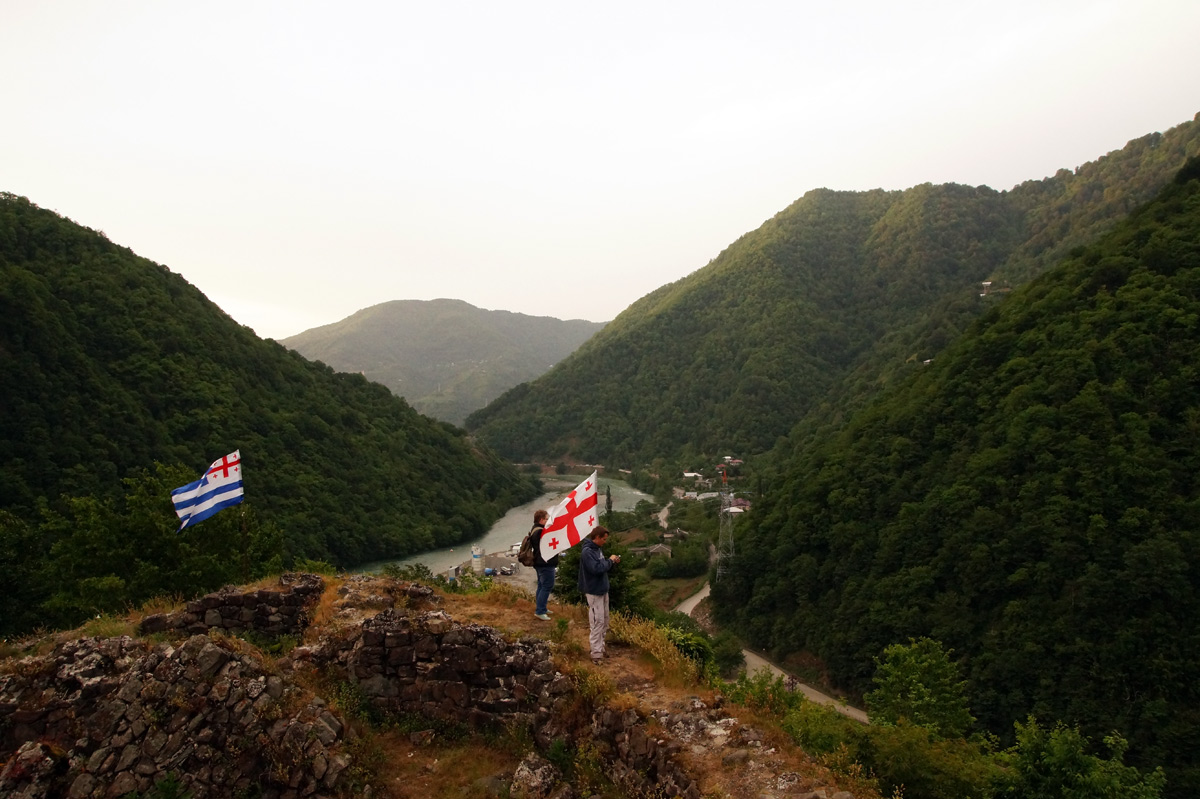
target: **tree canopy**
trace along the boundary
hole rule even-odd
[[[634,468],[660,457],[679,461],[734,452],[749,456],[767,451],[796,427],[798,440],[823,426],[840,424],[846,412],[937,355],[1005,292],[1048,269],[1072,247],[1087,242],[1154,196],[1191,155],[1200,154],[1200,125],[1190,121],[1167,132],[1139,139],[1091,164],[1002,192],[985,187],[925,184],[903,191],[842,192],[816,189],[732,244],[705,267],[638,300],[570,357],[533,382],[517,386],[467,419],[467,425],[502,454],[515,460],[574,458]],[[992,294],[980,298],[982,281],[993,282]]]
[[[303,557],[349,566],[459,542],[480,535],[509,507],[537,495],[530,480],[457,428],[422,416],[381,385],[309,361],[237,324],[179,275],[108,241],[105,237],[13,195],[0,195],[0,448],[0,509],[36,530],[22,534],[24,562],[34,571],[68,532],[52,533],[41,510],[66,511],[62,496],[116,501],[127,492],[122,480],[143,474],[157,463],[182,467],[193,481],[214,459],[239,448],[243,457],[247,504],[280,530],[283,562]],[[173,521],[173,509],[166,494],[159,498],[162,516]]]
[[[1200,370],[1200,161],[1192,160],[1156,199],[1095,244],[1077,249],[1062,264],[990,310],[940,357],[849,418],[846,425],[785,456],[782,482],[756,506],[728,578],[714,586],[715,609],[760,645],[782,651],[810,650],[825,658],[840,683],[865,689],[875,656],[896,642],[926,636],[960,652],[973,710],[985,727],[1001,733],[1029,713],[1079,726],[1097,740],[1116,728],[1130,743],[1135,764],[1168,764],[1168,793],[1182,797],[1200,788],[1200,631]]]

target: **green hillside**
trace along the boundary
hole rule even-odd
[[[799,423],[808,432],[837,421],[885,384],[935,356],[997,298],[980,298],[982,280],[992,280],[997,295],[1043,271],[1068,249],[1088,240],[1152,197],[1190,155],[1200,154],[1200,125],[1190,121],[1167,132],[1141,138],[1091,164],[1002,192],[983,187],[921,185],[905,191],[838,192],[816,189],[730,246],[706,267],[639,300],[571,356],[538,380],[515,388],[467,419],[467,425],[503,454],[518,460],[569,456],[630,467],[661,458],[687,460],[703,455],[764,453]]]
[[[28,608],[71,581],[120,580],[124,586],[165,584],[174,589],[234,577],[218,563],[206,578],[144,574],[175,563],[149,563],[137,549],[109,564],[102,555],[130,546],[131,532],[113,533],[122,539],[82,546],[82,510],[58,499],[64,495],[121,503],[131,489],[122,479],[152,480],[159,462],[181,483],[195,479],[212,460],[239,448],[245,461],[246,503],[258,520],[281,531],[280,559],[317,558],[346,566],[459,542],[483,533],[508,507],[535,496],[535,488],[503,461],[450,426],[422,416],[378,384],[315,364],[237,324],[178,275],[20,197],[0,195],[0,468],[0,562],[11,581],[9,598],[29,590]],[[165,491],[147,521],[145,547],[174,532],[175,519]],[[222,522],[212,520],[177,538],[189,546],[218,531]],[[77,552],[68,575],[41,568]],[[0,607],[0,628],[11,624]]]
[[[442,299],[430,301],[391,301],[364,309],[337,323],[309,330],[281,341],[286,346],[341,371],[361,373],[405,398],[419,412],[460,425],[468,415],[513,386],[540,376],[602,328],[604,323],[530,316],[512,312],[483,310],[460,300]]]
[[[738,557],[713,591],[716,612],[759,645],[781,652],[810,651],[825,659],[835,680],[848,687],[865,689],[884,646],[922,635],[937,639],[960,654],[974,712],[985,727],[1002,734],[1028,713],[1079,725],[1097,740],[1114,728],[1131,741],[1133,762],[1168,766],[1169,796],[1194,796],[1200,789],[1200,380],[1200,160],[1193,159],[1155,200],[1094,245],[1075,249],[1065,262],[992,308],[944,354],[849,420],[841,432],[820,438],[788,459],[785,474],[757,507],[737,545]]]

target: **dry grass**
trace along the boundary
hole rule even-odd
[[[656,662],[656,671],[658,679],[674,686],[692,685],[696,682],[698,675],[695,663],[683,655],[679,650],[653,622],[619,613],[614,613],[610,619],[610,633],[619,641],[635,646],[651,657]]]
[[[149,616],[161,614],[169,614],[181,610],[187,605],[181,594],[172,595],[155,597],[145,602],[138,608],[131,611],[130,616],[132,620],[139,622]]]
[[[304,643],[314,643],[320,636],[320,631],[333,620],[337,610],[334,604],[339,597],[338,591],[344,583],[343,578],[324,576],[325,588],[315,605],[310,612],[310,625],[304,632],[303,639]]]
[[[381,795],[396,799],[403,797],[425,797],[429,799],[484,799],[491,796],[483,782],[492,777],[508,779],[524,755],[482,739],[442,745],[418,746],[413,744],[406,733],[386,731],[374,736],[382,757],[375,770],[376,779],[372,784],[376,797]]]
[[[512,606],[521,601],[533,602],[535,598],[532,593],[520,586],[500,581],[493,581],[487,592],[483,595],[487,601],[497,604],[505,604]]]

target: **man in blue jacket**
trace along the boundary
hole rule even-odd
[[[591,658],[598,664],[606,656],[605,637],[609,620],[609,583],[608,572],[621,560],[619,555],[604,556],[602,549],[609,536],[609,531],[602,526],[594,529],[581,543],[579,586],[586,598],[589,610]]]

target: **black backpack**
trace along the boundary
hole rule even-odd
[[[535,563],[535,552],[534,548],[538,545],[538,539],[543,528],[535,525],[523,540],[520,547],[517,557],[518,562],[525,566],[533,566]]]

